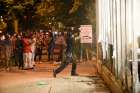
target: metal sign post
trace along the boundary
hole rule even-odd
[[[92,34],[92,25],[81,25],[79,29],[80,29],[80,36],[81,50],[81,57],[80,57],[82,62],[83,58],[83,52],[84,54],[83,50],[84,52],[83,48],[84,44],[92,44],[93,39]],[[86,56],[88,60],[89,57],[88,50],[86,48]]]

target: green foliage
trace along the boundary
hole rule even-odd
[[[75,13],[82,4],[81,0],[74,0],[73,7],[69,10],[69,14]]]
[[[0,22],[0,30],[2,30],[6,28],[7,24],[5,22],[1,21]]]
[[[23,21],[24,16],[26,16],[32,20],[34,20],[31,22],[34,22],[34,25],[47,27],[49,22],[52,22],[53,24],[58,22],[62,22],[64,25],[73,26],[77,26],[83,24],[92,24],[94,27],[95,29],[95,0],[41,0],[40,2],[37,0],[6,0],[2,1],[4,2],[6,7],[7,13],[6,15],[11,16],[15,19],[15,18],[19,20]],[[20,22],[23,23],[25,22]],[[53,19],[54,18],[56,19]]]

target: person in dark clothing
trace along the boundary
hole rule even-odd
[[[72,63],[71,75],[73,76],[78,75],[76,72],[76,67],[77,65],[75,60],[73,56],[73,51],[74,53],[73,48],[74,47],[73,42],[72,33],[70,32],[67,33],[67,38],[66,42],[67,46],[66,51],[66,56],[64,60],[61,64],[57,69],[53,70],[53,76],[56,77],[56,73],[57,74],[62,71],[65,67],[67,67],[69,63]]]
[[[53,50],[55,46],[54,38],[52,34],[50,37],[50,39],[51,39],[48,45],[48,61],[52,60],[51,59],[52,53],[53,55]]]
[[[5,35],[5,40],[3,40],[4,48],[3,56],[4,54],[5,56],[5,60],[4,60],[6,64],[5,68],[6,66],[6,70],[8,70],[9,72],[11,64],[10,61],[12,53],[12,44],[10,40],[10,36],[9,35]]]
[[[38,60],[40,64],[41,62],[41,60],[43,48],[44,44],[43,46],[43,41],[44,40],[40,39],[38,41],[37,39],[36,46],[35,57],[35,61],[37,61],[37,57],[38,55]]]
[[[21,36],[17,36],[16,45],[16,60],[18,63],[18,65],[19,69],[23,69],[24,68],[23,55],[23,45],[22,41]]]
[[[56,62],[62,62],[64,60],[64,56],[63,58],[64,54],[64,53],[66,45],[66,42],[63,31],[62,33],[60,32],[59,32],[55,39],[55,46],[53,51],[53,55],[57,55],[58,56]]]

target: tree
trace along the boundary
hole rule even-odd
[[[35,0],[2,0],[4,1],[0,1],[0,2],[4,4],[3,5],[4,9],[3,7],[4,12],[2,11],[3,12],[2,15],[3,16],[5,17],[5,21],[9,24],[14,26],[14,32],[18,32],[20,26],[20,28],[25,28],[26,28],[27,27],[23,25],[27,25],[25,24],[29,25],[27,20],[25,23],[26,18],[28,18],[32,15],[34,15],[34,11],[36,10],[33,9],[35,4],[34,1]],[[9,28],[11,31],[12,27],[11,29],[12,26],[7,25],[11,28]],[[25,30],[27,29],[23,29]],[[28,27],[27,28],[28,30]]]
[[[41,27],[46,28],[50,25],[48,24],[51,23],[54,25],[55,25],[60,22],[66,25],[73,26],[77,26],[83,24],[94,24],[95,22],[95,5],[95,0],[6,0],[2,1],[4,4],[4,10],[3,14],[6,15],[7,19],[10,20],[8,19],[15,21],[12,23],[18,24],[17,27],[24,28],[24,30],[29,29],[34,29],[39,28]],[[15,27],[16,29],[16,24]]]
[[[78,18],[80,17],[78,16],[77,18],[77,12],[82,5],[82,0],[43,0],[37,7],[37,9],[36,14],[41,16],[37,16],[39,17],[43,17],[39,19],[45,18],[43,19],[45,20],[40,20],[40,24],[45,25],[49,23],[49,22],[53,20],[49,20],[55,18],[55,22],[61,22],[66,25],[68,24],[72,25],[70,24],[77,24],[73,22],[77,22],[78,21],[73,21]],[[78,22],[80,22],[79,20]]]

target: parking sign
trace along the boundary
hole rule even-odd
[[[81,25],[80,29],[80,33],[81,43],[92,43],[92,25]]]

